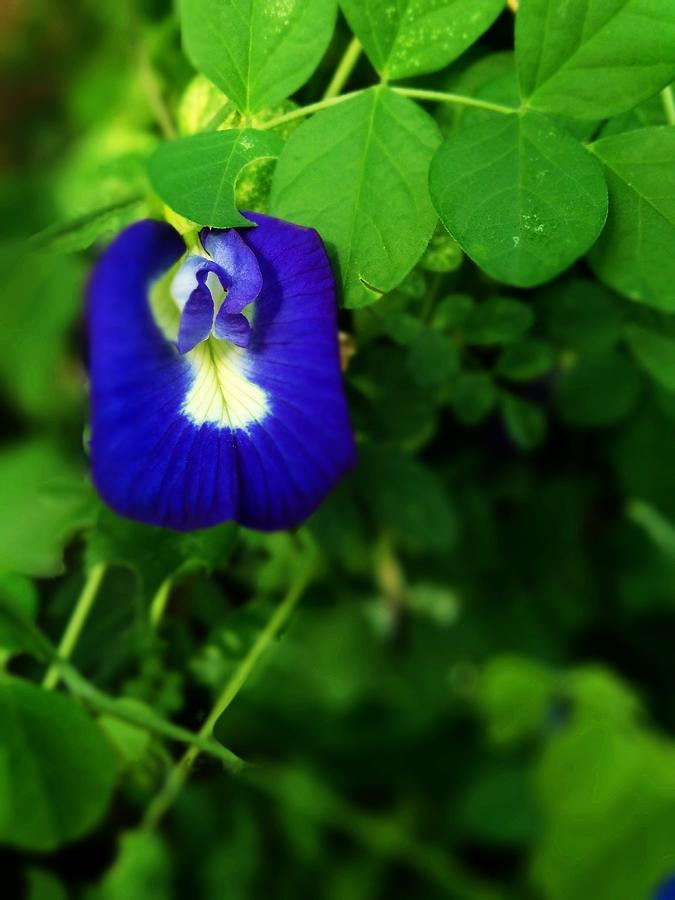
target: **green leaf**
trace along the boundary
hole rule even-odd
[[[456,345],[446,336],[436,331],[426,329],[411,343],[408,361],[408,366],[414,380],[422,387],[434,388],[445,384],[457,373],[459,366],[459,357]]]
[[[252,224],[239,213],[235,205],[235,189],[237,181],[245,167],[256,160],[278,156],[283,143],[277,134],[248,128],[193,135],[160,144],[147,163],[150,180],[161,199],[177,212],[202,226],[225,228]]]
[[[364,495],[381,525],[399,536],[421,544],[432,550],[443,551],[454,545],[457,535],[457,521],[445,489],[435,473],[409,457],[392,450],[363,448],[357,476],[363,488]]]
[[[462,372],[453,385],[450,397],[450,403],[453,411],[457,417],[463,424],[471,426],[483,420],[494,409],[497,398],[497,393],[493,380],[487,373],[479,372]]]
[[[34,643],[29,632],[18,624],[23,620],[30,622],[36,619],[38,607],[38,595],[36,587],[29,579],[17,574],[4,573],[0,575],[0,658],[16,652],[34,652]]]
[[[351,28],[363,46],[371,62],[384,79],[399,79],[442,69],[476,41],[491,25],[503,9],[502,0],[340,0],[340,4]]]
[[[532,325],[534,318],[531,308],[526,304],[514,299],[501,297],[492,297],[476,306],[464,324],[463,331],[464,340],[468,343],[474,345],[493,345],[507,343],[518,338]]]
[[[648,373],[655,380],[671,391],[675,391],[675,337],[650,330],[637,325],[628,325],[625,329],[626,339],[638,362]]]
[[[448,138],[435,155],[431,168],[430,185],[432,199],[444,224],[469,256],[492,277],[513,285],[529,287],[549,280],[566,268],[590,247],[602,229],[607,211],[607,189],[598,162],[573,138],[544,116],[528,112],[523,115],[509,115],[462,129]]]
[[[597,357],[580,357],[564,375],[558,386],[558,406],[561,417],[567,424],[580,427],[599,427],[611,425],[623,419],[633,408],[639,395],[640,383],[639,374],[629,359],[615,351]]]
[[[621,334],[622,311],[618,298],[597,282],[575,278],[554,284],[536,297],[546,330],[555,341],[566,347],[571,347],[587,353],[598,353],[616,344]]]
[[[90,900],[168,900],[172,896],[171,885],[171,860],[166,848],[160,837],[152,832],[139,830],[134,832],[124,832],[121,837],[118,856],[100,884],[92,891]]]
[[[37,253],[26,254],[24,250],[14,247],[4,247],[0,261],[0,276],[3,286],[0,302],[0,382],[3,391],[23,414],[32,418],[55,419],[81,398],[82,384],[69,348],[70,331],[82,308],[82,289],[85,275],[81,261],[73,258]]]
[[[513,394],[508,393],[503,396],[502,405],[505,425],[513,441],[523,450],[530,450],[536,448],[542,441],[546,432],[546,420],[543,411],[533,404]]]
[[[675,177],[675,126],[662,126],[636,130],[602,139],[591,147],[604,166],[609,190],[609,213],[606,227],[589,256],[589,262],[600,279],[629,298],[668,311],[675,311]]]
[[[174,576],[181,572],[202,569],[210,570],[226,561],[237,537],[238,529],[233,523],[228,522],[214,528],[186,533],[181,533],[144,524],[120,517],[106,507],[101,508],[96,524],[87,537],[87,562],[89,566],[99,563],[122,565],[134,571],[141,580],[146,598],[152,596],[166,578]]]
[[[192,63],[232,100],[243,113],[253,113],[275,104],[291,95],[308,80],[327,48],[333,31],[336,5],[334,0],[181,0],[180,6],[183,42],[186,53]]]
[[[352,307],[364,306],[398,285],[424,252],[437,221],[427,187],[428,167],[441,137],[433,120],[416,104],[379,86],[323,111],[297,129],[289,139],[278,162],[272,190],[271,209],[275,215],[316,228],[335,253],[343,284],[345,305]]]
[[[528,339],[509,344],[502,350],[495,367],[495,374],[514,381],[526,381],[540,377],[550,371],[555,361],[555,355],[552,347],[542,341],[533,339]]]
[[[434,309],[432,320],[432,327],[442,331],[455,329],[462,325],[470,317],[475,305],[474,298],[467,294],[451,294],[438,302]]]
[[[675,79],[675,4],[661,0],[571,0],[563,4],[556,0],[522,0],[516,20],[516,55],[522,93],[531,107],[582,119],[604,119],[628,109],[652,95]]]
[[[37,440],[28,443],[7,447],[0,452],[0,494],[3,512],[0,522],[0,568],[35,576],[47,576],[56,574],[61,570],[63,549],[73,535],[82,527],[90,522],[93,516],[93,492],[72,465],[64,460],[60,452],[49,442]]]
[[[494,742],[507,744],[529,737],[543,728],[550,706],[556,679],[551,671],[540,663],[523,657],[505,655],[494,657],[485,667],[481,675],[476,696],[479,709],[486,723],[491,738]]]
[[[116,774],[114,755],[97,726],[79,703],[64,695],[46,691],[28,682],[4,676],[0,680],[0,732],[3,740],[0,749],[0,841],[28,850],[48,851],[81,836],[94,826],[105,812],[113,790]]]

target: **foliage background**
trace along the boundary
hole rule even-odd
[[[359,468],[298,533],[263,536],[229,527],[182,537],[119,520],[96,500],[86,478],[86,357],[81,304],[87,272],[105,242],[127,222],[165,210],[147,182],[146,161],[165,131],[187,133],[217,98],[181,53],[179,19],[166,1],[16,0],[0,8],[1,243],[0,384],[3,411],[0,462],[0,798],[0,858],[4,896],[36,900],[194,897],[467,898],[646,900],[675,872],[675,475],[675,332],[669,308],[656,308],[672,287],[673,157],[661,176],[671,229],[647,231],[652,270],[663,276],[650,305],[630,299],[631,262],[614,239],[534,289],[503,284],[481,271],[439,225],[428,252],[374,304],[342,314],[354,351],[346,376],[361,458]],[[513,95],[513,13],[506,7],[482,37],[453,63],[408,84],[506,103]],[[235,776],[212,751],[201,756],[174,804],[157,809],[172,762],[182,750],[166,723],[198,732],[221,689],[261,645],[265,651],[215,729],[215,740],[255,766]],[[673,123],[672,93],[665,91],[606,121],[569,126],[583,140]],[[82,588],[98,592],[67,669],[39,688],[52,651],[44,638],[58,645]],[[293,100],[302,105],[319,101],[352,37],[341,13],[325,55]],[[264,204],[273,164],[264,163],[240,178],[238,199]],[[446,136],[483,111],[441,103],[429,108]],[[271,640],[265,630],[282,597],[299,607]],[[352,90],[378,81],[367,58],[360,54],[348,85]],[[649,7],[655,19],[670,6],[657,0]]]

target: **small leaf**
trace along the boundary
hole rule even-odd
[[[553,349],[550,345],[536,339],[528,339],[509,344],[502,350],[495,367],[495,374],[514,381],[526,381],[540,377],[550,371],[554,363],[555,357]]]
[[[464,324],[463,331],[464,338],[467,343],[475,345],[493,345],[507,343],[518,338],[532,325],[534,318],[532,311],[529,306],[517,300],[501,297],[492,297],[476,306],[471,314]]]
[[[546,430],[546,420],[542,410],[531,403],[509,393],[503,397],[503,405],[504,420],[510,436],[519,447],[524,450],[531,450],[538,446],[543,440]]]
[[[462,325],[470,316],[475,306],[475,300],[468,294],[451,294],[438,302],[434,310],[432,321],[432,327],[442,331],[455,329]]]
[[[609,213],[606,227],[589,256],[591,266],[602,281],[631,299],[668,311],[675,311],[675,173],[675,126],[662,126],[636,130],[602,139],[592,145],[592,149],[604,166],[609,190]]]
[[[462,372],[452,387],[450,398],[451,408],[458,419],[465,425],[472,426],[477,424],[488,416],[495,406],[497,398],[497,393],[493,380],[487,373],[479,372]]]
[[[522,93],[531,107],[584,119],[605,119],[629,109],[675,80],[675,4],[661,0],[570,0],[563,4],[556,0],[522,0],[516,20],[516,55]]]
[[[394,0],[340,0],[340,4],[353,31],[360,41],[374,66],[384,79],[399,79],[442,69],[476,41],[491,25],[503,9],[501,0]]]
[[[541,310],[540,314],[547,331],[554,340],[566,347],[570,347],[589,353],[598,353],[616,344],[621,334],[622,309],[617,297],[602,285],[590,280],[573,278],[552,285],[536,297]]]
[[[333,31],[336,7],[335,0],[181,0],[180,7],[183,42],[187,55],[197,70],[205,75],[232,100],[243,113],[256,112],[273,105],[291,95],[308,80],[327,48]]]
[[[38,606],[38,595],[37,590],[33,582],[21,575],[5,573],[0,575],[0,659],[8,654],[19,652],[32,652],[36,650],[35,643],[28,630],[21,627],[21,621],[32,622],[36,618]]]
[[[434,472],[411,458],[392,450],[364,448],[358,474],[365,496],[380,524],[400,536],[422,544],[433,550],[445,550],[455,543],[457,535],[457,521],[445,489]]]
[[[290,137],[279,159],[272,188],[271,207],[273,214],[316,229],[335,252],[343,284],[345,304],[350,307],[365,306],[378,298],[375,292],[384,293],[397,286],[424,252],[437,220],[430,200],[427,182],[429,162],[441,138],[436,124],[419,106],[383,87],[376,87],[321,112],[297,129]]]
[[[274,133],[245,128],[198,134],[160,144],[147,163],[150,180],[161,199],[177,212],[199,225],[221,228],[246,226],[252,224],[240,214],[235,205],[235,189],[237,180],[245,167],[256,160],[278,156],[282,146],[280,137]]]
[[[640,384],[639,374],[632,362],[615,351],[602,356],[579,358],[563,376],[558,386],[558,406],[561,417],[567,424],[580,427],[599,427],[611,425],[626,417],[638,399]]]
[[[648,372],[650,376],[670,391],[675,391],[675,337],[657,332],[635,325],[628,325],[625,329],[625,333],[628,343],[640,365]]]
[[[426,329],[411,343],[408,361],[408,366],[415,381],[422,387],[434,388],[445,384],[457,373],[459,366],[459,357],[456,345],[446,336],[436,331]]]
[[[430,172],[431,196],[443,223],[469,256],[491,276],[507,283],[523,287],[533,286],[549,280],[566,268],[590,247],[601,231],[607,212],[607,189],[598,162],[573,138],[544,116],[529,113],[522,115],[508,115],[462,129],[448,138],[435,155]]]
[[[30,850],[48,851],[79,837],[97,823],[106,810],[115,783],[116,769],[114,756],[97,726],[78,703],[65,695],[46,691],[22,680],[3,676],[0,680],[0,733],[3,739],[0,754],[0,842]]]

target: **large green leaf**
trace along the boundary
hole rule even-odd
[[[255,112],[275,104],[289,96],[305,83],[317,66],[329,43],[335,20],[335,0],[182,0],[180,5],[183,41],[186,52],[195,67],[209,78],[245,113]]]
[[[36,440],[3,449],[0,455],[0,504],[3,514],[0,520],[0,568],[36,576],[48,576],[59,572],[64,547],[72,535],[92,518],[92,490],[70,462],[65,461],[56,447],[49,442]]]
[[[47,692],[28,682],[4,676],[0,680],[0,732],[2,739],[0,750],[0,842],[32,850],[47,851],[78,837],[95,825],[106,810],[115,783],[116,767],[113,753],[97,726],[77,702],[64,695]]]
[[[629,109],[675,79],[675,3],[667,0],[587,0],[522,0],[516,20],[516,53],[522,93],[531,106],[550,112],[583,119],[603,119]]]
[[[294,132],[281,154],[273,183],[271,206],[273,213],[301,224],[315,227],[336,253],[347,307],[364,306],[399,283],[424,252],[437,220],[426,187],[428,167],[441,137],[433,120],[417,105],[379,86],[321,112]]]
[[[275,133],[246,128],[194,135],[161,144],[148,161],[148,171],[153,186],[162,199],[173,209],[199,225],[222,228],[252,224],[240,214],[235,205],[235,188],[237,180],[245,166],[258,159],[278,156],[283,143]]]
[[[81,310],[84,273],[81,261],[71,256],[57,256],[45,253],[25,253],[24,249],[5,245],[0,252],[0,278],[3,286],[0,298],[0,388],[20,411],[31,418],[54,419],[66,412],[69,405],[80,401],[83,390],[83,380],[72,358],[69,345],[70,332]]]
[[[589,257],[590,264],[602,281],[632,299],[669,311],[675,310],[675,160],[675,126],[658,126],[623,133],[597,141],[592,148],[604,165],[609,191],[609,213],[606,227]]]
[[[500,117],[462,129],[448,138],[437,152],[431,167],[430,184],[432,199],[446,227],[462,247],[489,275],[506,283],[524,287],[536,285],[553,278],[578,258],[596,239],[604,223],[607,210],[607,191],[600,166],[580,144],[546,117],[535,113]]]
[[[340,4],[352,29],[361,42],[373,65],[384,78],[397,79],[441,69],[458,56],[478,38],[495,20],[504,7],[502,0],[340,0]]]

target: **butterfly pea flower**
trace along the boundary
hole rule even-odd
[[[653,900],[675,900],[675,876],[672,876],[658,888]]]
[[[355,448],[342,381],[336,320],[335,281],[322,241],[315,231],[260,214],[244,213],[254,227],[201,231],[198,249],[188,252],[180,235],[169,224],[145,219],[126,228],[111,244],[92,273],[88,301],[91,407],[91,457],[93,480],[102,497],[119,515],[182,531],[207,527],[230,519],[261,531],[290,528],[305,520],[355,462]]]

